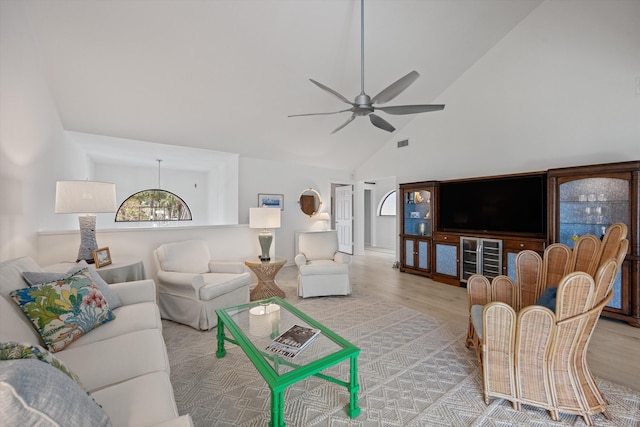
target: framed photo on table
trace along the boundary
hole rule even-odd
[[[93,250],[93,255],[96,268],[99,268],[111,264],[112,262],[109,249],[108,247],[103,247],[105,248],[100,248]]]
[[[284,203],[284,194],[258,194],[258,207],[262,207],[279,208],[283,211]]]

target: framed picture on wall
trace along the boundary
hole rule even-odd
[[[108,247],[103,247],[105,248],[101,248],[93,250],[93,255],[96,268],[99,268],[111,264],[112,262],[109,249]]]
[[[284,207],[284,194],[258,194],[258,207],[280,208],[282,211]]]

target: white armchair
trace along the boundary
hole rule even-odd
[[[251,279],[242,262],[223,262],[211,260],[207,243],[198,239],[181,242],[164,244],[153,251],[157,269],[158,303],[162,318],[188,325],[196,329],[209,330],[217,325],[216,309],[249,303],[249,287]]]
[[[298,267],[298,295],[303,298],[319,296],[340,295],[351,295],[351,287],[349,273],[350,256],[338,251],[338,240],[336,230],[318,232],[302,233],[298,234],[298,247],[299,253],[295,257],[295,262]]]

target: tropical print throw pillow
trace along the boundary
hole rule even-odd
[[[10,295],[32,322],[39,334],[50,351],[55,352],[59,351],[84,334],[101,325],[115,318],[106,300],[92,279],[87,269],[83,269],[65,279],[36,286],[12,291]]]
[[[84,388],[79,377],[72,371],[59,359],[42,347],[38,345],[34,345],[26,343],[10,342],[0,342],[0,360],[32,359],[36,359],[49,364],[58,369],[77,383],[80,387]]]

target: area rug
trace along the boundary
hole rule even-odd
[[[285,421],[288,426],[584,426],[582,418],[563,413],[559,422],[553,422],[545,411],[525,405],[522,411],[515,411],[507,401],[494,398],[489,405],[484,404],[480,373],[474,352],[464,347],[465,325],[455,325],[425,315],[398,304],[388,302],[355,289],[353,296],[298,299],[291,284],[286,289],[287,301],[361,348],[359,368],[361,414],[353,420],[345,413],[350,398],[345,388],[316,378],[311,378],[289,387],[285,394]],[[162,321],[171,367],[171,378],[180,415],[190,413],[196,426],[268,426],[270,417],[270,392],[265,382],[239,347],[226,343],[227,355],[221,359],[216,359],[216,331],[202,332],[168,321]],[[596,426],[640,426],[640,393],[605,381],[598,381],[609,402],[610,421],[599,415],[593,417]],[[337,368],[348,372],[348,363],[344,363]]]

